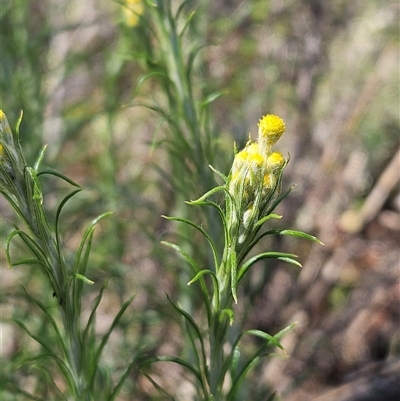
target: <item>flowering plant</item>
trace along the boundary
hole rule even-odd
[[[232,341],[232,335],[228,335],[234,320],[233,302],[238,303],[238,287],[249,269],[259,260],[273,258],[300,266],[294,254],[270,251],[260,253],[247,259],[248,254],[262,238],[268,235],[287,235],[299,237],[319,242],[314,236],[299,231],[284,229],[270,229],[260,233],[261,228],[268,220],[282,218],[273,212],[276,207],[289,193],[291,188],[282,194],[282,173],[288,161],[281,153],[272,151],[272,147],[285,131],[285,122],[275,115],[266,115],[259,122],[258,141],[249,140],[244,149],[236,153],[231,170],[228,177],[211,167],[214,172],[223,179],[224,184],[214,188],[198,199],[187,203],[194,206],[209,206],[217,210],[223,226],[224,244],[222,255],[218,255],[217,247],[212,238],[201,226],[187,219],[172,217],[166,219],[182,222],[194,228],[202,234],[209,244],[213,255],[213,266],[204,270],[183,248],[168,242],[163,243],[176,250],[188,263],[195,274],[188,284],[200,283],[207,317],[207,325],[206,329],[197,323],[191,315],[178,305],[171,302],[176,310],[182,315],[195,358],[194,363],[174,357],[163,356],[148,360],[146,364],[158,361],[171,361],[182,365],[195,375],[199,396],[206,401],[235,400],[238,395],[240,386],[251,367],[274,346],[284,349],[279,340],[293,325],[287,327],[273,336],[259,330],[244,330]],[[238,363],[239,343],[245,333],[264,339],[263,345],[241,367]],[[225,201],[222,207],[211,198],[218,193],[222,193]],[[208,274],[212,280],[212,287],[208,288],[205,278]]]

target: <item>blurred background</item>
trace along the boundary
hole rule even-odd
[[[303,265],[302,270],[278,262],[254,268],[242,291],[248,294],[250,308],[243,304],[240,312],[246,328],[257,328],[273,334],[296,320],[297,328],[282,341],[290,356],[270,359],[256,368],[251,379],[253,399],[265,399],[266,389],[278,391],[284,401],[329,400],[397,400],[400,393],[400,262],[399,7],[398,1],[381,0],[361,1],[276,0],[218,1],[201,0],[189,2],[197,11],[190,41],[205,44],[198,57],[193,85],[212,91],[227,90],[210,108],[218,149],[210,164],[227,174],[233,158],[233,140],[242,147],[251,131],[255,139],[258,121],[265,113],[277,114],[286,121],[287,131],[276,147],[291,158],[284,177],[284,186],[296,185],[290,196],[279,206],[279,226],[302,230],[318,237],[326,246],[278,237],[265,245],[275,250],[297,253]],[[98,333],[104,332],[121,304],[134,293],[134,303],[119,327],[108,350],[109,365],[116,371],[124,365],[124,355],[145,344],[156,355],[178,352],[181,334],[164,294],[174,295],[180,287],[181,266],[177,267],[175,255],[161,251],[159,244],[171,227],[162,220],[161,214],[174,215],[174,188],[159,171],[170,171],[165,149],[157,143],[165,134],[158,114],[140,104],[165,103],[163,91],[150,80],[138,85],[147,67],[139,52],[141,38],[134,23],[128,21],[120,2],[108,0],[3,0],[0,9],[1,27],[0,50],[0,105],[14,129],[20,110],[24,111],[20,137],[30,165],[44,144],[49,144],[45,164],[78,182],[86,190],[68,205],[63,217],[66,249],[75,250],[86,223],[103,211],[115,211],[113,219],[103,222],[97,231],[88,277],[96,282],[86,293],[89,305],[105,280],[111,279],[98,319]],[[6,367],[18,361],[29,340],[7,320],[8,316],[30,317],[37,330],[46,331],[38,311],[32,311],[19,294],[18,284],[52,302],[51,289],[43,293],[42,275],[30,267],[21,266],[8,271],[3,250],[1,256],[1,355],[4,362],[3,377],[13,376],[24,386],[29,386],[29,371],[12,372]],[[148,381],[134,372],[122,394],[120,400],[161,400]],[[69,189],[67,184],[50,179],[43,183],[49,213]],[[2,249],[15,217],[2,198],[0,202]],[[171,387],[181,386],[170,367],[162,367],[157,375],[167,375]],[[191,188],[191,200],[201,196],[204,189]],[[181,399],[189,399],[182,384]],[[137,385],[140,395],[130,397]]]

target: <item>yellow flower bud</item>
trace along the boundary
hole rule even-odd
[[[267,158],[267,163],[268,169],[272,170],[276,170],[282,167],[286,161],[285,157],[279,152],[272,152],[274,153],[270,153]]]
[[[234,161],[232,166],[231,175],[229,186],[229,190],[232,195],[243,197],[254,193],[259,188],[259,184],[266,165],[266,159],[258,152],[258,143],[249,143],[246,147],[235,155]]]
[[[144,11],[144,7],[143,0],[124,0],[123,11],[124,18],[125,22],[128,26],[133,27],[137,25],[139,21],[140,15],[142,15]]]
[[[258,136],[258,140],[260,148],[263,153],[268,153],[272,145],[276,143],[285,131],[285,124],[283,120],[279,117],[275,115],[269,114],[260,119],[258,126],[259,127]]]

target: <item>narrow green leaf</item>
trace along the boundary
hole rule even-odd
[[[179,246],[175,244],[165,241],[161,241],[161,244],[168,247],[172,249],[182,256],[183,259],[189,264],[196,275],[197,275],[200,269],[200,268],[195,260],[184,250]]]
[[[171,401],[175,401],[175,398],[171,395],[161,386],[153,379],[152,380],[151,376],[146,373],[142,372],[143,375],[152,383],[154,387],[164,395],[170,399]]]
[[[209,165],[209,168],[216,174],[223,179],[225,183],[227,182],[228,178],[228,177],[221,172],[214,168],[213,166]]]
[[[19,325],[28,335],[42,346],[47,352],[57,363],[63,375],[67,381],[70,387],[76,392],[75,383],[74,379],[73,374],[70,370],[69,366],[53,351],[45,341],[39,337],[33,334],[26,326],[23,322],[18,319],[13,319],[13,321]]]
[[[181,255],[183,259],[187,262],[197,276],[200,268],[195,260],[186,252],[179,246],[169,242],[163,241],[160,243],[175,250],[179,254]],[[211,317],[211,306],[210,302],[207,288],[205,283],[203,279],[201,274],[198,278],[200,281],[204,302],[206,306],[207,310],[207,315],[210,320]],[[191,283],[189,281],[188,285]]]
[[[151,364],[158,362],[172,362],[181,365],[181,366],[186,368],[193,373],[200,383],[202,383],[202,378],[200,372],[192,365],[188,362],[178,357],[170,356],[156,356],[158,357],[151,358],[145,361],[142,365],[142,367]]]
[[[105,281],[101,288],[99,294],[93,302],[93,306],[84,331],[83,333],[82,340],[81,366],[84,366],[85,364],[89,365],[93,368],[94,364],[93,363],[92,353],[94,348],[93,346],[95,343],[95,337],[93,334],[92,338],[89,338],[89,333],[94,332],[94,328],[96,313],[98,307],[103,297],[106,288],[109,281]]]
[[[36,173],[38,177],[42,175],[51,175],[59,178],[65,181],[71,185],[78,188],[81,188],[79,184],[75,183],[75,182],[66,176],[54,170],[50,169],[41,170],[41,171]]]
[[[9,382],[5,385],[8,387],[13,389],[9,391],[18,393],[18,394],[23,396],[30,400],[37,401],[47,401],[47,399],[45,400],[42,398],[37,397],[32,394],[29,393],[23,389],[17,386],[13,383],[11,382]],[[20,400],[20,398],[17,399]]]
[[[135,296],[131,296],[122,306],[120,310],[115,317],[111,325],[108,330],[104,335],[100,344],[95,354],[93,363],[95,368],[92,372],[90,379],[90,386],[89,384],[90,389],[93,389],[95,378],[97,372],[97,368],[99,364],[100,358],[105,346],[107,343],[112,332],[126,310],[133,300]]]
[[[60,203],[57,209],[55,221],[55,231],[57,247],[60,254],[61,254],[61,245],[59,229],[59,225],[60,215],[62,210],[64,206],[68,201],[70,199],[75,195],[80,192],[82,192],[80,188],[76,190],[67,195]]]
[[[91,285],[95,284],[93,283],[95,282],[89,279],[85,276],[81,274],[77,273],[75,273],[74,276],[75,277],[80,280],[81,280],[87,284]]]
[[[35,265],[39,264],[40,266],[40,262],[35,258],[27,258],[25,259],[21,259],[16,262],[13,262],[10,268],[13,268],[17,266],[24,265]]]
[[[61,332],[57,323],[50,312],[49,311],[48,307],[45,306],[42,302],[35,298],[30,295],[29,294],[23,286],[20,286],[22,289],[24,293],[26,298],[37,306],[45,315],[50,322],[52,326],[63,351],[63,352],[66,357],[68,356],[67,347],[67,346],[65,342],[63,334]]]
[[[269,342],[273,344],[281,349],[286,352],[286,351],[282,345],[275,337],[276,336],[272,336],[260,330],[250,329],[252,330],[247,330],[243,333],[253,335],[260,338],[264,339],[267,342]]]
[[[11,241],[14,237],[18,235],[25,244],[32,252],[37,258],[37,263],[41,265],[46,271],[50,272],[46,263],[45,264],[46,257],[43,252],[40,246],[35,242],[33,238],[23,231],[18,228],[12,232],[7,236],[5,249],[7,260],[10,266],[14,265],[11,260],[11,255],[10,251]]]
[[[120,377],[120,378],[118,382],[115,386],[107,400],[108,401],[114,401],[119,393],[126,379],[129,375],[134,366],[137,364],[137,360],[136,357],[135,357],[128,366],[125,371]]]
[[[34,164],[34,170],[37,175],[40,166],[44,158],[47,147],[45,144],[40,152],[38,157],[35,163]]]
[[[216,247],[212,239],[204,229],[198,225],[191,221],[187,219],[176,217],[170,217],[162,215],[162,217],[168,220],[182,222],[189,225],[193,227],[197,230],[205,237],[209,244],[212,251],[214,262],[214,263],[216,270],[219,265],[219,261],[218,259]]]
[[[187,283],[187,285],[191,285],[192,284],[205,275],[207,275],[207,274],[211,276],[212,280],[216,282],[216,287],[218,290],[218,284],[217,279],[215,273],[208,269],[204,269],[200,271]]]
[[[29,167],[25,167],[27,168],[25,169],[30,176],[31,179],[33,184],[33,193],[32,198],[37,201],[38,201],[39,205],[43,203],[43,194],[41,189],[41,185],[38,179],[38,177],[36,173],[33,168]]]
[[[142,85],[149,79],[153,77],[159,77],[166,78],[166,73],[159,70],[154,71],[141,75],[136,83],[134,92],[133,97],[137,97],[136,96],[139,92]],[[155,107],[147,105],[143,104],[136,104],[134,105],[141,106],[151,109],[155,109],[153,108]]]
[[[113,212],[107,212],[100,215],[96,218],[92,220],[90,224],[85,231],[85,232],[80,243],[80,245],[77,252],[74,265],[73,273],[78,273],[80,265],[82,252],[86,244],[90,239],[93,234],[93,231],[98,222],[104,218],[109,216],[113,214]]]
[[[231,388],[227,396],[226,401],[231,401],[235,400],[237,393],[245,378],[248,372],[251,368],[257,364],[260,358],[259,357],[255,357],[255,358],[249,361],[242,370],[238,376],[238,377],[234,378],[233,381]]]
[[[204,107],[212,103],[219,98],[224,95],[229,94],[229,91],[227,90],[218,90],[220,91],[216,91],[210,94],[202,101],[201,106],[202,107]]]
[[[229,265],[231,266],[231,270],[230,274],[231,278],[231,288],[232,296],[234,300],[235,304],[237,304],[237,292],[238,282],[239,280],[237,276],[237,265],[236,252],[233,250],[231,250],[230,255]]]
[[[188,313],[177,305],[170,299],[168,295],[167,294],[167,298],[170,303],[177,312],[181,314],[194,330],[198,338],[201,347],[202,363],[205,369],[207,366],[207,361],[203,337],[200,330],[198,326],[192,317],[191,317],[189,313]],[[199,382],[203,383],[201,377]]]
[[[179,35],[180,40],[182,40],[186,31],[188,28],[195,14],[195,11],[193,10],[187,15],[185,24],[184,25]],[[180,13],[182,12],[183,8],[187,3],[188,5],[188,1],[185,1],[179,8],[177,12],[176,17],[174,18],[177,22]]]
[[[222,323],[222,320],[224,317],[225,314],[227,316],[229,320],[229,324],[232,325],[234,320],[234,313],[232,309],[226,308],[220,311],[219,319]]]
[[[297,327],[298,322],[294,322],[283,329],[273,336],[278,340],[279,340],[283,338],[287,333],[293,330],[296,325]]]
[[[282,231],[278,234],[282,235],[293,236],[310,240],[318,243],[322,245],[324,245],[325,244],[316,237],[312,235],[305,233],[301,231],[294,230],[290,230],[286,229],[287,230],[280,230]]]
[[[291,187],[282,194],[275,200],[274,200],[265,212],[264,214],[267,215],[271,214],[276,207],[288,196],[295,186],[293,184]],[[279,181],[278,180],[277,185],[279,185]]]
[[[44,372],[45,375],[47,380],[51,383],[52,387],[55,389],[58,396],[58,399],[61,399],[65,401],[69,401],[65,394],[61,391],[54,379],[54,372],[50,372],[48,368],[42,365],[38,365],[34,364],[33,367],[40,370]]]
[[[322,245],[324,245],[322,241],[321,241],[316,237],[306,233],[300,231],[284,229],[270,229],[261,234],[260,235],[254,242],[255,243],[259,241],[262,238],[268,235],[273,235],[292,236],[310,240],[318,243]]]
[[[274,214],[270,214],[266,216],[265,216],[256,223],[254,227],[261,227],[267,220],[272,219],[280,219],[283,217],[280,215]]]
[[[186,70],[187,75],[190,79],[192,73],[194,62],[197,55],[199,54],[200,50],[201,50],[207,46],[205,43],[200,43],[190,52],[188,58],[187,57]],[[202,103],[201,108],[203,105]]]
[[[237,282],[239,282],[252,265],[258,261],[264,259],[273,258],[285,261],[289,263],[295,264],[301,267],[301,264],[297,261],[292,258],[297,258],[297,255],[279,252],[264,252],[266,253],[261,253],[251,258],[241,266],[238,273],[238,277]]]
[[[186,201],[187,204],[192,205],[201,205],[205,204],[204,201],[205,201],[214,194],[221,191],[226,191],[226,187],[224,186],[217,186],[207,192],[199,198],[195,200],[191,201]]]

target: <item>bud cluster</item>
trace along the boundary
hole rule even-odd
[[[236,153],[228,180],[228,189],[232,197],[234,203],[234,207],[231,214],[231,224],[233,229],[240,233],[239,239],[239,243],[244,242],[246,229],[251,229],[251,225],[258,221],[262,216],[263,212],[267,209],[268,204],[278,197],[280,193],[280,178],[282,170],[287,162],[286,158],[279,152],[273,152],[271,149],[281,136],[285,130],[285,124],[283,120],[277,116],[273,115],[266,115],[259,122],[258,140],[253,142],[249,140],[244,149]]]

